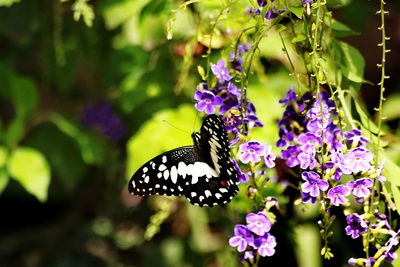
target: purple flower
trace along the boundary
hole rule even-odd
[[[261,236],[270,231],[272,224],[271,222],[264,213],[260,212],[256,213],[258,214],[252,213],[250,213],[246,216],[247,228],[258,235]]]
[[[315,153],[307,153],[301,152],[297,157],[300,163],[300,168],[305,169],[309,168],[310,169],[314,169],[316,164],[315,155]]]
[[[275,13],[276,9],[277,8],[273,7],[269,9],[265,15],[265,18],[268,19],[273,19],[277,17],[278,15],[279,14]]]
[[[302,202],[305,203],[311,200],[311,203],[314,204],[316,202],[317,198],[312,196],[308,193],[302,192]]]
[[[316,147],[321,145],[321,139],[322,138],[318,137],[312,133],[303,133],[299,135],[297,140],[300,145],[302,152],[310,153],[315,153],[316,149]]]
[[[254,241],[254,244],[257,249],[258,254],[263,257],[268,256],[272,256],[275,252],[275,248],[277,244],[274,236],[268,233],[264,234],[266,235],[261,236]]]
[[[236,160],[232,160],[233,164],[235,169],[238,174],[238,179],[239,183],[245,183],[249,181],[250,180],[247,174],[244,173],[240,168]]]
[[[294,167],[300,164],[300,162],[298,158],[297,157],[300,152],[298,148],[295,146],[289,146],[287,149],[282,151],[282,158],[286,160],[286,165],[287,163],[288,167]]]
[[[329,184],[328,182],[321,179],[319,175],[315,172],[311,171],[307,172],[303,172],[301,175],[302,177],[306,182],[301,185],[302,191],[302,192],[309,193],[311,197],[315,197],[319,196],[320,192],[321,189],[321,191],[325,191],[329,188]]]
[[[376,171],[377,178],[379,182],[384,183],[386,180],[386,176],[385,178],[382,174],[382,170],[383,171],[385,164],[384,160],[380,165],[378,169]]]
[[[260,7],[264,7],[267,3],[267,0],[257,0],[257,2]]]
[[[286,94],[285,98],[284,98],[280,100],[279,99],[279,103],[284,104],[285,106],[289,104],[291,102],[296,102],[296,95],[294,91],[294,86],[290,86],[290,88]]]
[[[365,146],[365,144],[370,142],[369,139],[366,138],[362,136],[362,132],[360,130],[356,129],[351,129],[353,130],[344,133],[345,138],[350,142],[348,143],[352,146],[354,143],[354,146]]]
[[[243,257],[241,258],[242,262],[244,260],[250,259],[253,259],[254,257],[253,251],[245,251]]]
[[[234,99],[230,98],[230,99],[224,101],[219,110],[219,114],[222,115],[223,115],[229,111],[229,110],[233,108],[240,109],[240,104],[238,100],[239,99]]]
[[[350,193],[350,188],[347,186],[341,185],[339,185],[335,187],[330,189],[327,194],[327,197],[330,198],[331,201],[333,205],[338,206],[341,204],[345,204],[348,200],[343,196],[348,196]]]
[[[362,171],[360,172],[366,171],[372,168],[370,164],[370,162],[373,158],[373,154],[368,150],[364,148],[355,148],[349,152],[344,155],[342,162],[342,171],[346,174],[351,174],[351,172],[356,173]]]
[[[373,186],[373,182],[371,179],[367,178],[362,178],[355,181],[351,181],[347,184],[349,188],[353,190],[353,194],[357,197],[362,198],[367,198],[370,194],[371,192],[369,188]]]
[[[390,263],[397,258],[397,253],[396,255],[395,251],[399,243],[399,239],[400,231],[399,231],[395,234],[393,234],[391,238],[386,242],[384,246],[386,249],[383,255],[384,257],[385,255],[385,260]]]
[[[225,61],[221,59],[215,64],[211,64],[211,69],[214,74],[218,79],[221,84],[225,81],[230,81],[232,78],[232,76],[230,76],[229,71],[225,66]]]
[[[246,251],[247,245],[253,245],[254,241],[254,237],[253,236],[246,226],[241,224],[239,224],[235,226],[234,231],[234,236],[232,236],[229,240],[229,245],[233,247],[237,247],[237,250],[240,252]]]
[[[265,156],[266,150],[266,146],[262,145],[258,142],[254,141],[251,141],[244,143],[239,146],[239,149],[242,153],[240,157],[241,161],[246,164],[250,162],[250,161],[256,163],[260,161],[262,159],[259,157]]]
[[[198,111],[203,111],[207,114],[214,114],[215,112],[215,107],[217,107],[221,105],[222,104],[222,100],[219,96],[215,96],[212,92],[208,91],[204,91],[198,90],[195,93],[194,99],[198,101],[200,101],[194,105]]]
[[[304,5],[309,4],[310,6],[313,2],[313,0],[302,0],[302,4]]]
[[[84,110],[81,115],[81,122],[83,126],[90,127],[94,127],[99,129],[103,135],[104,135],[115,141],[119,140],[124,136],[125,132],[125,128],[122,121],[120,117],[115,113],[110,105],[106,103],[99,103],[86,106]]]
[[[240,131],[239,130],[238,128],[241,124],[242,126],[242,120],[240,115],[235,115],[234,112],[229,112],[227,116],[224,117],[224,122],[228,133],[233,132],[235,133]]]
[[[348,225],[345,228],[347,236],[348,235],[355,239],[361,234],[365,233],[367,230],[368,225],[367,224],[358,214],[354,213],[353,213],[346,216],[346,221]]]
[[[264,160],[265,165],[269,168],[271,168],[275,167],[275,163],[276,155],[271,152],[272,148],[272,146],[267,146],[265,155]]]

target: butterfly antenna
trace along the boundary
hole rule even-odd
[[[166,123],[173,128],[174,128],[182,132],[186,133],[190,135],[191,133],[187,131],[172,124],[166,120],[162,120],[162,122]]]

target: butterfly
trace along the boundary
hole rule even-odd
[[[128,188],[131,194],[142,196],[152,195],[185,196],[191,204],[201,206],[213,206],[218,205],[222,206],[231,201],[238,191],[238,174],[230,157],[229,141],[223,120],[218,116],[213,114],[206,117],[203,122],[200,131],[192,134],[194,145],[181,147],[166,152],[152,159],[146,163],[135,172],[130,180]]]

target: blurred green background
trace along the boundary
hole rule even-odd
[[[191,143],[190,133],[198,128],[201,119],[193,107],[192,96],[200,79],[195,65],[205,65],[207,47],[193,38],[196,33],[206,32],[220,5],[219,1],[202,1],[183,12],[170,12],[184,2],[176,0],[118,0],[100,1],[0,0],[0,211],[0,266],[239,266],[238,255],[226,244],[235,223],[243,222],[240,211],[247,210],[243,191],[228,208],[203,209],[189,205],[184,200],[156,197],[143,199],[129,195],[126,183],[132,173],[148,159],[166,150]],[[274,144],[277,139],[276,121],[281,115],[282,109],[278,102],[292,82],[281,61],[282,54],[278,37],[271,36],[263,44],[255,77],[251,78],[249,96],[257,107],[259,116],[266,126],[254,133],[256,139]],[[294,230],[290,220],[278,226],[278,252],[270,266],[279,263],[289,266],[320,266],[318,229],[315,223],[317,214],[312,210],[292,211],[303,224]],[[338,9],[333,9],[335,17],[361,34],[343,39],[359,49],[366,58],[365,78],[376,85],[380,74],[376,67],[381,54],[375,45],[379,42],[377,8],[377,2],[355,0]],[[392,52],[387,63],[388,73],[392,78],[387,82],[388,96],[384,111],[389,115],[387,129],[398,136],[400,92],[399,63],[400,32],[399,3],[388,3],[392,14],[387,22]],[[334,239],[333,247],[339,255],[323,266],[340,266],[344,260],[351,256],[353,244]],[[377,104],[379,91],[376,86],[367,85],[360,92],[370,113]],[[228,37],[216,38],[210,61],[215,62],[231,41]],[[173,40],[167,40],[167,27],[172,14],[175,18]],[[196,48],[191,57],[184,57],[185,47],[190,42]],[[237,4],[232,12],[242,12],[247,5],[245,1]],[[227,20],[225,24],[232,28],[240,27],[240,22]],[[400,149],[398,142],[392,149]]]

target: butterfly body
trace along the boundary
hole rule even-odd
[[[142,196],[147,195],[185,196],[189,200],[191,204],[201,206],[208,206],[223,205],[229,202],[238,191],[237,182],[237,173],[230,158],[230,152],[228,139],[225,127],[223,121],[216,115],[208,115],[204,121],[199,133],[197,132],[192,134],[194,145],[177,148],[159,155],[143,165],[132,177],[129,183],[129,190],[131,194]]]

